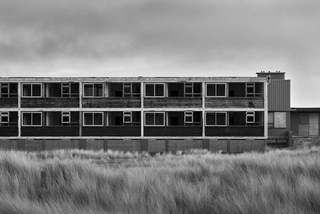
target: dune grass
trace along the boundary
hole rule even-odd
[[[294,151],[284,150],[274,150],[264,153],[248,153],[236,155],[213,154],[202,151],[193,151],[183,155],[165,154],[152,157],[147,154],[113,152],[72,150],[68,151],[34,152],[0,151],[0,214],[13,213],[29,214],[58,213],[159,213],[252,213],[304,213],[319,213],[320,207],[320,148],[314,148]]]

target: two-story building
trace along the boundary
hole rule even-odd
[[[270,89],[270,85],[276,85],[275,80],[269,81],[269,77],[261,73],[256,77],[69,77],[7,77],[0,78],[0,147],[27,150],[37,150],[67,148],[94,149],[113,149],[127,151],[138,151],[161,152],[183,150],[193,148],[201,148],[213,151],[232,152],[238,152],[254,150],[263,150],[270,133],[285,139],[287,128],[283,129],[283,119],[278,121],[278,117],[284,117],[289,118],[286,107],[275,108],[268,97],[268,93],[274,93]],[[276,130],[280,126],[281,130]]]

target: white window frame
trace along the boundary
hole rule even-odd
[[[10,97],[10,84],[8,83],[0,83],[0,97]],[[2,88],[7,88],[7,93],[6,94],[2,94]],[[3,96],[4,95],[6,96]]]
[[[247,82],[246,85],[246,97],[255,97],[255,83],[251,82]],[[248,89],[251,88],[253,89],[253,92],[252,93],[248,93]],[[250,95],[252,96],[247,96]]]
[[[184,123],[188,123],[187,124],[189,123],[193,123],[193,111],[185,111],[184,114]],[[191,117],[191,121],[187,121],[186,119],[187,117]]]
[[[206,97],[227,97],[227,83],[206,83],[206,89],[205,87],[206,93]],[[217,85],[224,85],[225,89],[224,92],[224,96],[218,96],[217,93],[218,92],[217,89]],[[208,85],[215,85],[215,95],[213,96],[209,96],[208,93]]]
[[[166,124],[166,116],[165,112],[144,112],[144,126],[151,126],[149,127],[156,126],[165,126]],[[163,114],[163,125],[147,125],[146,122],[146,114],[154,114],[154,118],[156,113],[157,115],[157,113],[159,114]],[[154,120],[155,122],[155,119]]]
[[[165,97],[166,92],[165,83],[145,83],[144,86],[144,96],[147,97],[160,98]],[[154,96],[147,96],[147,92],[146,89],[147,85],[152,85],[154,86],[153,91],[154,89]],[[156,96],[156,88],[155,86],[157,85],[163,85],[163,96]]]
[[[71,87],[70,83],[61,83],[61,97],[70,97],[71,95]],[[68,93],[64,93],[63,90],[64,88],[68,88]],[[63,96],[66,95],[68,96]]]
[[[71,120],[70,121],[71,115],[70,117],[70,112],[61,112],[61,123],[64,124],[69,124]],[[65,123],[63,118],[66,117],[68,118],[68,121],[66,122]]]
[[[42,92],[43,94],[42,89],[42,83],[22,83],[22,93],[21,93],[23,98],[41,98],[42,96]],[[32,95],[33,93],[33,85],[40,85],[40,96],[34,96]],[[25,96],[24,93],[24,86],[27,85],[31,85],[31,94],[30,96]]]
[[[129,112],[123,112],[123,123],[132,123],[132,112],[131,111]],[[129,117],[129,121],[127,121],[126,122],[125,117]]]
[[[100,98],[104,97],[105,84],[100,82],[101,83],[83,83],[83,97],[86,98],[94,98],[92,97],[96,98]],[[102,95],[100,96],[95,96],[94,91],[94,86],[97,85],[102,85]],[[85,95],[85,85],[92,85],[93,90],[93,94],[94,95],[90,96]],[[71,88],[70,89],[71,91]]]
[[[43,120],[42,116],[42,112],[22,112],[22,126],[33,127],[41,127],[42,125],[42,120]],[[32,125],[33,123],[33,114],[40,114],[41,119],[40,120],[41,124],[40,122],[40,125]],[[24,119],[24,114],[31,114],[31,125],[25,125],[24,122],[23,117]]]
[[[133,82],[129,83],[123,83],[123,97],[137,97],[141,95],[141,91],[140,93],[137,93],[133,92],[133,84],[140,84],[137,82]],[[130,88],[130,93],[126,93],[125,91],[125,88]],[[130,96],[125,96],[125,95],[129,95]]]
[[[194,84],[196,84],[192,82],[191,84],[191,82],[189,83],[190,82],[184,84],[184,93],[185,97],[201,97],[202,95],[202,91],[201,89],[200,93],[195,93],[194,90]],[[191,88],[191,93],[186,91],[187,88]],[[190,95],[188,96],[185,95]],[[197,96],[194,95],[199,95]]]
[[[104,115],[103,113],[105,112],[83,112],[83,116],[82,114],[83,118],[82,121],[82,125],[87,127],[87,126],[91,127],[90,126],[92,127],[93,126],[104,126]],[[100,125],[91,124],[93,125],[86,125],[84,119],[85,121],[85,114],[89,114],[88,113],[92,114],[93,122],[94,123],[94,114],[95,114],[97,113],[102,115],[102,124]]]
[[[246,123],[249,124],[254,124],[255,122],[255,112],[246,112]],[[253,121],[249,121],[248,118],[251,117],[253,118]]]
[[[10,117],[9,116],[9,112],[0,112],[0,123],[3,124],[9,124],[10,120],[9,122]],[[7,118],[7,122],[5,122],[4,123],[3,118]]]
[[[227,125],[227,112],[209,112],[205,112],[205,126],[214,127],[226,127]],[[215,114],[215,125],[208,125],[207,122],[207,115],[208,113],[212,114],[213,113]],[[217,114],[219,114],[222,113],[225,115],[225,124],[223,125],[217,125]]]

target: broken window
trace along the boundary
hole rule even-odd
[[[16,112],[0,112],[0,126],[17,126],[18,122],[18,113]]]
[[[260,111],[247,111],[249,112],[242,111],[238,112],[230,112],[228,113],[229,117],[229,126],[261,126],[263,125],[264,117],[264,112]]]
[[[201,97],[201,92],[202,84],[200,83],[186,83],[184,84],[185,88],[185,97]]]
[[[108,87],[109,89],[109,97],[140,97],[140,83],[109,83]]]
[[[225,112],[206,112],[206,125],[209,126],[226,126],[227,124],[227,113]]]
[[[108,125],[113,126],[129,126],[140,125],[141,117],[141,113],[137,111],[126,111],[124,112],[118,111],[114,112],[108,112]]]
[[[164,97],[164,83],[146,83],[145,86],[145,96],[148,97]]]
[[[83,125],[86,126],[103,126],[103,112],[84,112],[83,115]]]
[[[62,97],[78,97],[79,95],[79,83],[62,83],[61,85]]]
[[[224,83],[207,83],[206,88],[207,86],[207,97],[225,97],[226,95],[226,84]]]
[[[41,85],[43,84],[39,83],[23,83],[22,85],[22,89],[23,93],[22,96],[25,97],[41,97],[42,92],[41,89],[42,88]]]
[[[101,83],[84,83],[83,86],[83,96],[86,97],[103,97],[103,84]]]
[[[184,84],[182,83],[168,83],[168,97],[183,97],[184,95]]]
[[[246,96],[249,97],[259,97],[263,96],[264,87],[263,83],[246,83]]]
[[[1,98],[6,97],[17,97],[17,83],[0,83],[0,96]]]
[[[165,124],[165,113],[163,112],[145,112],[145,126],[164,126]]]
[[[22,112],[22,125],[25,126],[42,126],[42,113],[40,112]]]
[[[246,84],[244,83],[229,83],[228,87],[229,93],[228,92],[230,98],[231,97],[245,97],[246,95]]]

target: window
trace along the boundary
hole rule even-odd
[[[165,113],[163,112],[146,112],[145,115],[145,125],[148,126],[164,126],[165,124],[165,115],[164,117]]]
[[[123,112],[123,123],[131,123],[132,121],[132,112]]]
[[[263,83],[246,83],[246,96],[249,97],[259,97],[263,96],[264,87]]]
[[[1,98],[8,97],[17,97],[17,83],[0,83],[0,96]]]
[[[62,97],[78,97],[79,95],[79,83],[62,83],[61,85]]]
[[[274,112],[274,128],[286,128],[286,112]]]
[[[185,97],[201,97],[201,85],[203,84],[199,83],[185,83]]]
[[[22,97],[40,97],[42,96],[41,83],[23,83],[22,87],[23,93]]]
[[[83,122],[84,126],[103,126],[103,112],[84,112],[83,115]]]
[[[22,124],[24,126],[42,126],[42,113],[40,112],[22,112],[22,121],[23,119]]]
[[[193,123],[193,112],[191,111],[187,111],[185,112],[184,113],[184,122],[187,123]]]
[[[224,83],[207,83],[207,97],[226,97],[226,84]]]
[[[83,96],[86,97],[103,97],[103,84],[101,83],[84,83],[83,92]]]
[[[61,120],[62,124],[66,124],[70,123],[70,112],[62,112],[61,115]]]
[[[164,97],[164,83],[149,83],[145,84],[145,93],[146,91],[145,96],[148,97]]]
[[[7,125],[9,122],[9,112],[0,112],[0,121],[1,125]]]
[[[140,97],[140,83],[123,83],[123,96],[126,97]]]
[[[207,112],[206,115],[206,125],[209,126],[226,126],[227,124],[227,113],[225,112]]]
[[[254,124],[255,122],[255,112],[246,112],[246,123],[249,124]]]

